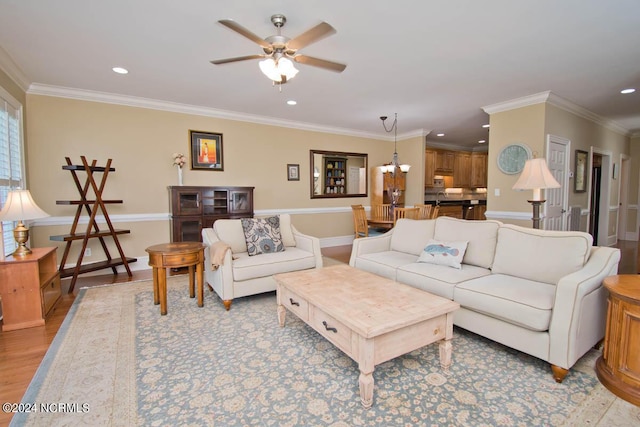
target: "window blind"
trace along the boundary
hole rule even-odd
[[[24,161],[22,137],[21,131],[22,127],[21,117],[22,105],[4,90],[0,87],[0,206],[4,206],[10,189],[24,188]],[[2,232],[2,250],[5,255],[12,253],[17,246],[13,236],[14,222],[3,221],[1,226]]]

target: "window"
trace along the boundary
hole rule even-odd
[[[24,162],[22,132],[22,105],[6,91],[0,87],[0,207],[5,204],[9,190],[20,188],[24,188]],[[4,251],[5,255],[12,253],[17,246],[13,236],[14,222],[5,221],[1,223],[2,237],[2,242],[0,242],[0,250]]]

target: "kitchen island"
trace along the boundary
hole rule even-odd
[[[484,214],[486,210],[486,199],[446,199],[444,200],[425,200],[425,204],[428,204],[440,207],[438,216],[447,216],[461,219],[478,220],[484,220],[485,218]]]

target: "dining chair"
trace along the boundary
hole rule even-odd
[[[372,206],[371,218],[373,219],[385,221],[391,221],[392,219],[391,208],[391,204],[378,204]]]
[[[363,205],[351,205],[353,214],[355,238],[364,237],[368,237],[369,233],[368,221],[366,215]]]
[[[394,216],[394,226],[398,219],[404,218],[413,219],[417,219],[419,208],[413,207],[404,208],[398,207],[393,208]]]
[[[431,215],[432,205],[420,204],[416,204],[413,206],[419,209],[417,217],[417,219],[431,219]]]
[[[438,217],[440,207],[439,206],[435,206],[432,208],[431,215],[431,219],[434,219]]]

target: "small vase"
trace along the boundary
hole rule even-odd
[[[182,168],[178,166],[177,165],[178,177],[178,185],[181,186],[183,185],[183,177]]]

